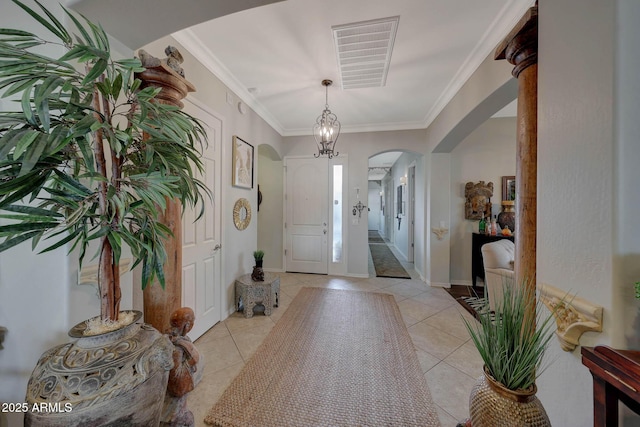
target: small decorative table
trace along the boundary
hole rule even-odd
[[[246,274],[235,280],[235,298],[236,310],[240,311],[240,303],[242,300],[243,311],[245,318],[249,318],[253,317],[253,309],[258,304],[264,305],[264,314],[268,316],[272,314],[272,308],[278,306],[280,279],[278,276],[265,272],[265,276],[263,281],[253,281],[250,274]]]

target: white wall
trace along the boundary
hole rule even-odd
[[[381,230],[381,224],[380,220],[382,216],[381,207],[380,197],[381,188],[380,184],[374,181],[369,181],[368,184],[368,230]]]
[[[633,0],[618,1],[617,19],[620,30],[618,34],[616,65],[615,107],[618,112],[615,123],[615,131],[618,147],[615,160],[615,168],[618,172],[615,177],[617,190],[615,200],[614,231],[616,238],[614,263],[619,266],[618,287],[614,293],[615,302],[623,308],[624,315],[620,329],[624,335],[625,347],[640,351],[640,313],[638,300],[630,297],[629,291],[633,283],[640,280],[640,222],[637,217],[640,210],[640,192],[637,188],[640,181],[640,169],[637,164],[640,157],[640,121],[637,116],[640,109],[640,81],[635,70],[640,69],[640,51],[637,47],[640,40],[640,28],[637,24],[640,14],[640,2]]]
[[[492,205],[492,217],[498,214],[501,210],[502,188],[501,176],[515,175],[517,126],[515,117],[489,119],[466,138],[451,152],[450,215],[450,232],[451,258],[450,271],[451,283],[471,285],[471,255],[472,233],[478,231],[478,220],[464,220],[465,193],[463,188],[467,182],[475,182],[482,181],[494,183],[494,195],[491,199]]]
[[[429,253],[428,258],[429,267],[427,272],[428,282],[431,286],[449,287],[451,282],[449,268],[451,260],[450,248],[451,232],[444,235],[442,240],[438,240],[435,234],[431,231],[433,227],[440,227],[441,221],[446,228],[450,228],[450,205],[451,195],[448,189],[450,185],[451,154],[446,153],[431,154],[431,162],[428,169],[431,182],[436,186],[430,194],[428,212],[429,221],[427,228]]]
[[[638,141],[640,134],[637,123],[638,101],[638,78],[632,67],[638,65],[637,45],[640,39],[637,24],[640,12],[636,1],[566,0],[562,2],[541,2],[539,11],[538,122],[538,191],[537,276],[539,283],[547,283],[605,307],[603,333],[587,333],[581,337],[581,345],[588,346],[599,344],[626,347],[638,333],[637,323],[628,321],[638,315],[638,302],[633,300],[633,281],[638,280],[639,226],[638,219]],[[554,340],[550,350],[551,365],[538,381],[538,394],[546,408],[553,425],[578,427],[592,424],[592,379],[588,369],[581,364],[580,347],[571,353],[563,352]],[[638,417],[633,417],[622,425],[638,425]],[[625,309],[632,316],[625,320]]]
[[[274,150],[268,146],[262,145],[258,148],[260,154],[258,158],[259,167],[258,172],[258,181],[263,198],[260,210],[256,214],[258,225],[257,247],[265,251],[265,255],[263,267],[270,271],[283,271],[283,265],[283,174],[283,162],[277,156]]]
[[[411,130],[407,131],[377,132],[371,133],[351,133],[341,134],[338,141],[338,152],[348,155],[348,194],[345,202],[350,207],[357,203],[356,188],[360,188],[360,194],[365,195],[368,187],[368,158],[382,152],[404,150],[424,154],[424,130]],[[363,216],[368,214],[365,210],[358,226],[349,221],[347,233],[349,246],[347,256],[348,264],[347,275],[366,276],[368,272],[368,252],[366,251],[368,238],[368,219]],[[284,137],[284,156],[305,155],[311,155],[317,152],[313,136]],[[416,248],[415,270],[421,275],[425,264],[424,258],[418,260],[418,255],[424,256],[424,249]],[[416,192],[424,192],[424,180],[423,175],[417,175],[425,171],[420,167],[416,167],[417,183]],[[417,230],[424,230],[422,223],[424,217],[418,217],[416,225]],[[425,239],[420,239],[418,243],[423,244]]]
[[[399,229],[398,227],[397,218],[394,222],[394,245],[400,254],[404,257],[404,261],[407,260],[409,248],[409,237],[408,233],[409,229],[408,214],[409,203],[408,184],[403,184],[403,213],[399,215],[401,220]],[[397,196],[397,189],[401,184],[401,178],[408,183],[408,168],[414,164],[421,162],[423,156],[418,156],[412,153],[403,153],[392,166],[392,175],[395,188],[393,194],[395,199]],[[394,201],[394,217],[398,217],[397,206],[397,201]],[[423,217],[423,211],[420,209],[417,214]]]

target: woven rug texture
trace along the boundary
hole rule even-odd
[[[213,426],[234,427],[380,426],[417,427],[440,426],[438,416],[416,355],[414,347],[394,298],[388,294],[314,288],[302,288],[282,317],[206,416],[205,422]]]
[[[400,278],[411,278],[410,276],[389,248],[386,244],[370,244],[369,247],[377,277]]]

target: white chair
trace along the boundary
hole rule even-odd
[[[485,292],[489,302],[490,310],[495,311],[495,302],[502,299],[503,291],[503,287],[505,282],[513,284],[514,278],[514,264],[515,246],[513,242],[507,239],[502,239],[497,241],[485,244],[481,248],[483,260],[485,276]]]

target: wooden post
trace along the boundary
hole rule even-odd
[[[182,207],[179,200],[167,200],[167,208],[160,216],[160,221],[171,229],[173,235],[164,242],[167,256],[167,260],[164,266],[165,284],[165,290],[157,281],[146,287],[143,293],[144,321],[161,332],[170,327],[170,315],[182,306],[181,300],[182,294],[182,236]],[[156,99],[160,102],[177,106],[183,108],[181,100],[187,96],[188,92],[194,92],[196,87],[164,63],[156,67],[149,67],[137,76],[142,80],[142,87],[158,87],[162,89]]]
[[[496,50],[495,59],[506,59],[515,66],[511,74],[518,79],[517,126],[516,173],[515,228],[515,258],[514,273],[517,284],[527,283],[535,291],[536,277],[537,171],[537,15],[537,6],[531,7]]]

